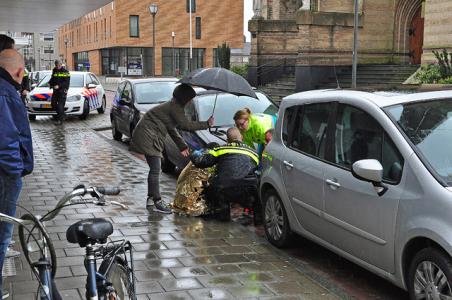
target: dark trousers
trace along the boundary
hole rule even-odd
[[[0,212],[7,215],[11,216],[15,216],[16,210],[16,206],[18,199],[22,186],[22,177],[15,177],[5,176],[4,174],[0,174]],[[6,252],[12,236],[13,225],[5,222],[0,222],[0,269],[2,268]],[[0,278],[0,293],[2,290],[2,281]]]
[[[160,191],[159,186],[159,177],[161,169],[161,158],[158,156],[151,156],[145,155],[145,157],[150,169],[148,175],[148,197],[152,197],[155,201],[161,199]]]
[[[61,121],[64,119],[65,113],[64,106],[65,108],[66,97],[66,93],[62,91],[57,90],[55,91],[54,91],[52,96],[51,101],[52,108],[56,111],[57,115],[56,119]]]
[[[215,184],[213,181],[207,188],[205,192],[206,198],[212,211],[222,210],[227,213],[230,212],[228,208],[230,203],[238,203],[244,207],[253,208],[255,218],[261,218],[262,213],[262,209],[260,201],[258,197],[257,187],[248,185],[240,186],[223,187]],[[224,216],[226,220],[229,216]]]

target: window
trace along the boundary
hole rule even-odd
[[[189,13],[190,11],[190,1],[191,3],[191,12],[194,13],[196,12],[196,0],[186,0],[186,12]]]
[[[139,16],[135,15],[130,15],[129,18],[129,25],[130,37],[139,37]]]
[[[291,140],[290,147],[301,151],[304,153],[312,155],[325,160],[325,148],[327,132],[327,128],[331,107],[331,103],[320,103],[316,104],[304,105],[301,110],[298,111],[295,122],[295,127],[293,133],[293,137]]]
[[[126,83],[126,85],[124,89],[121,94],[121,100],[123,100],[127,102],[131,102],[132,98],[132,89],[130,83]]]
[[[340,105],[339,107],[335,131],[335,140],[334,163],[350,170],[353,163],[359,160],[366,159],[377,159],[383,166],[383,179],[392,182],[398,182],[400,178],[403,164],[403,158],[393,143],[376,120],[367,113],[354,107],[347,105]]]
[[[196,17],[195,28],[195,38],[197,39],[201,39],[201,17]]]
[[[296,113],[298,106],[294,106],[287,108],[284,113],[283,121],[282,126],[282,139],[285,145],[288,145],[289,141],[290,131],[293,127],[293,125]]]
[[[98,80],[94,74],[90,74],[90,75],[92,82],[93,83],[97,85],[101,85],[100,84]]]

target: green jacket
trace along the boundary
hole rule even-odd
[[[193,131],[206,129],[209,127],[207,121],[201,122],[194,122],[187,119],[184,110],[184,106],[179,104],[173,99],[149,110],[139,121],[133,133],[130,145],[130,150],[150,156],[158,156],[162,157],[162,153],[164,150],[164,141],[168,134],[169,134],[181,152],[187,148],[187,145],[177,130],[178,129],[189,131]]]
[[[266,144],[265,137],[265,133],[269,130],[274,128],[275,120],[274,116],[261,113],[251,114],[249,121],[249,126],[247,131],[241,131],[243,138],[243,142],[254,149],[255,149],[254,143],[259,144]]]

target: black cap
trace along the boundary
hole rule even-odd
[[[173,96],[176,100],[179,103],[183,105],[187,103],[196,96],[196,92],[195,91],[190,85],[184,84],[180,84],[175,88],[173,92]]]
[[[55,66],[59,65],[60,63],[61,65],[61,61],[57,59],[57,60],[54,61]]]

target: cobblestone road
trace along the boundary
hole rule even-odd
[[[32,124],[35,154],[35,169],[32,175],[25,178],[23,191],[19,203],[36,214],[42,214],[54,206],[58,198],[80,183],[91,185],[119,185],[123,189],[118,199],[130,206],[130,210],[123,210],[113,207],[99,207],[82,205],[63,210],[57,218],[47,224],[56,248],[58,258],[57,285],[62,292],[64,299],[84,299],[85,272],[83,266],[84,250],[65,241],[65,232],[68,226],[83,218],[101,217],[109,219],[114,225],[113,239],[125,237],[133,242],[138,294],[140,299],[328,299],[347,298],[346,294],[330,282],[312,271],[309,266],[273,247],[262,237],[262,228],[246,227],[236,223],[221,223],[216,221],[173,215],[163,215],[146,211],[145,206],[147,165],[123,149],[116,147],[92,129],[108,125],[108,114],[103,115],[91,114],[88,120],[69,119],[63,126],[54,126],[50,118],[40,118]],[[7,279],[5,286],[9,288],[13,299],[35,299],[37,284],[25,260],[22,256],[17,263],[18,275]],[[163,174],[160,181],[165,201],[170,201],[173,195],[175,178]]]

